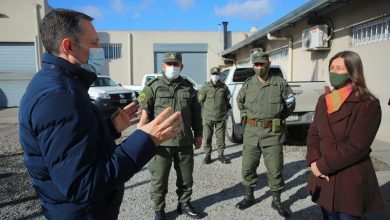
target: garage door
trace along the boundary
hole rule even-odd
[[[164,53],[173,51],[182,53],[182,61],[184,65],[183,70],[181,74],[187,75],[194,79],[197,83],[202,84],[207,81],[207,44],[154,44],[155,66],[155,72],[159,72],[162,70],[163,56]]]
[[[12,107],[19,106],[20,100],[25,90],[27,85],[36,71],[35,54],[35,50],[34,43],[0,43],[0,107]]]

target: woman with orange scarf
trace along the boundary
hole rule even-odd
[[[308,188],[314,202],[320,205],[324,219],[339,220],[359,219],[366,213],[383,209],[383,202],[375,172],[370,158],[371,146],[381,122],[381,109],[379,101],[369,92],[364,79],[362,62],[358,54],[351,51],[343,51],[332,57],[329,63],[329,71],[330,83],[334,89],[330,92],[321,96],[317,104],[313,121],[308,133],[307,144],[307,153],[306,160],[312,172],[308,182]]]

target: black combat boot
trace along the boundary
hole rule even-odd
[[[206,155],[203,161],[204,164],[210,164],[211,162],[211,155]]]
[[[202,216],[201,213],[195,210],[192,206],[190,202],[186,202],[182,203],[178,203],[177,210],[179,214],[185,213],[188,216],[195,219],[199,219],[203,217]]]
[[[280,197],[281,192],[279,191],[273,191],[272,194],[272,202],[271,206],[276,210],[277,210],[278,214],[286,218],[290,217],[291,213],[291,211],[287,208],[283,206],[281,202]]]
[[[228,164],[229,163],[227,159],[225,158],[223,154],[222,154],[218,156],[218,160],[222,163],[224,164]]]
[[[246,190],[244,199],[235,205],[235,207],[240,208],[238,209],[243,210],[255,204],[254,192],[254,188],[250,187],[252,188],[247,188]]]
[[[158,210],[160,211],[155,211],[155,218],[153,219],[158,220],[166,220],[165,211],[163,210]]]

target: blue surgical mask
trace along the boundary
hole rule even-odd
[[[75,42],[77,44],[87,49],[89,49],[89,55],[88,62],[87,64],[83,64],[76,59],[76,61],[80,64],[81,68],[82,68],[88,71],[98,73],[102,73],[105,63],[104,49],[102,48],[89,48],[79,43]]]

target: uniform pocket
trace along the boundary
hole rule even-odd
[[[176,103],[180,105],[180,108],[182,111],[187,109],[190,108],[192,101],[193,94],[189,91],[185,91],[183,92],[178,94],[178,102],[180,103]]]
[[[206,100],[213,100],[214,98],[214,94],[215,96],[214,92],[210,91],[208,91],[206,98]]]
[[[270,99],[269,104],[270,102],[270,109],[269,109],[271,114],[275,114],[275,115],[281,112],[283,108],[282,101],[281,103],[281,98],[278,96],[271,96]]]
[[[253,93],[249,94],[246,96],[246,101],[250,102],[251,103],[255,102],[256,98],[256,95]]]
[[[172,103],[173,97],[169,92],[165,91],[161,91],[157,93],[156,101],[155,102],[155,106],[158,107],[164,108],[172,106]]]

